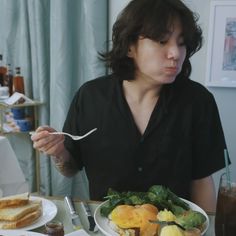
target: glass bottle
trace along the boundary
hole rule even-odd
[[[16,67],[15,70],[16,70],[16,74],[13,79],[13,93],[16,92],[22,93],[22,94],[26,93],[24,91],[24,78],[21,74],[20,67]]]
[[[12,90],[13,88],[13,76],[11,68],[11,64],[7,64],[7,70],[4,80],[4,86],[8,86],[9,90],[9,95],[11,96],[13,92]]]
[[[0,85],[3,86],[4,86],[4,79],[7,72],[7,68],[4,66],[3,61],[3,56],[4,55],[0,54]]]

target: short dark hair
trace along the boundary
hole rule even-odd
[[[199,16],[193,12],[180,0],[133,0],[122,10],[113,26],[112,33],[112,49],[106,53],[101,54],[101,59],[105,61],[107,66],[111,69],[114,74],[118,75],[121,80],[130,80],[134,79],[135,68],[133,59],[128,57],[127,55],[130,45],[136,43],[140,35],[150,39],[158,41],[166,34],[176,18],[180,20],[183,30],[183,36],[187,51],[185,60],[182,67],[182,70],[177,77],[189,78],[191,71],[191,64],[189,58],[202,47],[202,31],[197,23]]]

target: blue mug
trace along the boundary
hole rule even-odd
[[[25,117],[25,108],[12,108],[11,111],[13,114],[13,118],[16,119],[24,119]]]

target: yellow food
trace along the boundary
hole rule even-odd
[[[174,221],[176,220],[176,216],[170,211],[166,210],[168,209],[163,209],[165,210],[160,211],[157,216],[157,219],[160,221]]]
[[[111,212],[110,217],[111,221],[118,226],[118,228],[124,231],[125,231],[131,228],[139,228],[140,230],[140,236],[156,236],[157,234],[159,225],[157,224],[150,223],[149,220],[156,220],[156,217],[158,212],[157,208],[153,205],[149,204],[145,204],[141,205],[132,206],[128,205],[120,205],[118,206]],[[122,235],[121,232],[120,235]]]
[[[184,236],[183,230],[181,230],[178,226],[174,225],[167,225],[169,226],[165,226],[161,229],[160,236]]]

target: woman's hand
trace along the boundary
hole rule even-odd
[[[33,147],[41,152],[42,152],[47,155],[58,156],[63,152],[65,148],[64,145],[64,135],[51,135],[50,132],[55,132],[56,130],[48,126],[41,126],[37,128],[35,134],[34,133],[31,137],[32,142],[33,140]]]

